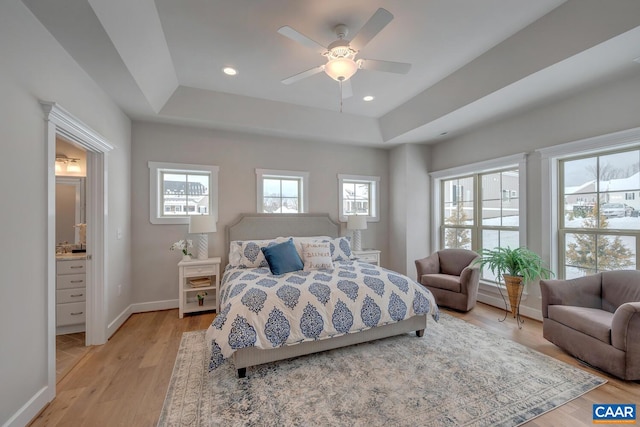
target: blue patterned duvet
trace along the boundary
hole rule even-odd
[[[356,261],[335,262],[334,270],[297,271],[278,276],[273,276],[268,268],[247,268],[227,267],[223,276],[220,293],[221,297],[220,312],[207,330],[206,337],[211,346],[210,371],[219,366],[238,349],[249,347],[265,349],[334,337],[404,320],[413,316],[430,313],[434,319],[438,320],[438,308],[432,295],[429,291],[404,275],[369,264]]]

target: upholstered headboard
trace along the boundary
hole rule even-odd
[[[241,214],[237,220],[226,227],[227,249],[231,241],[240,240],[244,240],[269,239],[279,237],[296,236],[300,237],[311,236],[318,236],[339,237],[340,233],[340,225],[332,220],[328,214],[265,214],[252,213],[248,214]]]

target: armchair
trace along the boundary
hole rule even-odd
[[[475,252],[464,249],[442,249],[425,258],[415,261],[418,282],[429,289],[433,294],[438,305],[465,312],[471,310],[476,304],[479,282],[479,268],[472,263],[480,256]]]
[[[542,302],[543,328],[543,337],[561,348],[571,355],[615,376],[627,380],[640,380],[640,271],[636,270],[609,271],[569,280],[540,280]]]

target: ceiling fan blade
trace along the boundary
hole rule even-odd
[[[393,15],[384,8],[379,8],[358,32],[350,42],[350,46],[355,50],[359,51],[365,47],[369,42],[372,39],[393,19]]]
[[[281,81],[284,84],[291,84],[321,72],[324,71],[324,65],[321,65],[302,72],[289,77]]]
[[[304,35],[300,33],[294,29],[288,26],[284,26],[278,29],[278,33],[290,39],[316,51],[320,53],[323,53],[327,51],[327,48],[321,45],[315,41]]]
[[[351,79],[342,82],[342,98],[345,99],[349,98],[353,96],[353,92],[352,88]]]
[[[388,61],[368,59],[359,59],[360,69],[369,70],[387,72],[401,74],[407,74],[413,64],[405,63]]]

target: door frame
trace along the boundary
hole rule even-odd
[[[86,345],[104,344],[107,339],[106,300],[105,296],[107,279],[106,261],[107,247],[106,231],[108,224],[107,208],[108,204],[107,183],[107,153],[114,148],[107,140],[56,103],[48,101],[39,101],[45,114],[45,134],[47,185],[47,264],[46,269],[47,285],[46,289],[47,299],[47,332],[48,400],[50,401],[56,396],[56,319],[55,196],[55,170],[56,136],[59,135],[87,150],[86,209],[87,235],[87,254]]]

